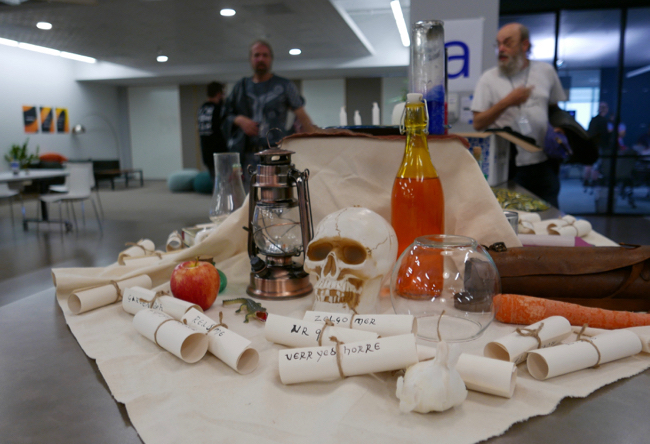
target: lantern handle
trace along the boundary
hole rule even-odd
[[[309,190],[308,186],[309,170],[306,169],[302,172],[292,167],[291,176],[295,182],[298,194],[298,198],[303,246],[302,252],[305,257],[306,255],[307,246],[313,237],[313,225]]]
[[[257,174],[251,171],[252,174],[250,184],[249,197],[249,201],[248,232],[248,250],[249,258],[252,260],[257,257],[258,252],[254,242],[252,221],[253,219],[255,207],[258,200],[256,191],[253,185],[255,183]],[[249,164],[249,172],[251,166]]]
[[[266,136],[267,145],[269,149],[273,149],[270,144],[269,136],[272,131],[277,131],[282,135],[283,133],[281,129],[276,127],[277,128],[272,128],[267,131]],[[275,149],[280,149],[282,144],[282,139],[279,140],[278,145]]]

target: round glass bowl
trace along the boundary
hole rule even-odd
[[[399,257],[392,271],[390,287],[392,304],[396,314],[411,314],[417,318],[417,333],[419,338],[431,341],[459,342],[472,340],[480,336],[494,318],[493,295],[500,293],[500,280],[496,266],[487,252],[472,238],[453,235],[428,235],[417,238]]]

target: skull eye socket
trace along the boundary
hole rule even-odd
[[[324,242],[314,245],[312,244],[309,248],[307,254],[310,260],[315,261],[320,261],[324,260],[333,249],[333,245],[328,242]]]
[[[343,258],[346,264],[357,265],[363,263],[366,259],[367,255],[366,250],[362,246],[354,245],[345,246],[342,250]]]

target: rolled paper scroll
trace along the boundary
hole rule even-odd
[[[124,257],[122,265],[126,265],[142,267],[145,266],[155,264],[161,261],[163,257],[163,253],[158,251],[153,251],[150,255],[137,257]]]
[[[169,236],[166,243],[166,251],[169,252],[178,250],[183,248],[183,243],[182,238],[178,231],[173,231]]]
[[[642,345],[642,352],[646,353],[650,353],[650,326],[640,326],[636,327],[630,327],[625,329],[625,330],[631,331],[637,335],[641,341]],[[574,326],[572,329],[576,334],[581,333],[583,337],[590,337],[612,331],[603,329],[586,327],[586,328]]]
[[[539,380],[543,380],[592,367],[597,367],[603,364],[640,353],[642,349],[641,339],[634,333],[626,329],[622,329],[600,334],[588,339],[580,339],[575,342],[545,349],[528,352],[527,364],[528,370],[533,377]]]
[[[526,359],[526,353],[532,350],[552,346],[558,344],[565,339],[571,334],[571,326],[568,320],[560,316],[552,316],[530,326],[525,328],[519,328],[514,332],[496,341],[491,342],[486,345],[484,349],[484,355],[489,358],[513,362],[517,365]]]
[[[118,264],[125,265],[124,259],[126,258],[141,257],[151,255],[155,250],[155,245],[151,240],[147,239],[141,239],[136,243],[125,250],[119,253],[118,258]]]
[[[314,347],[280,350],[279,355],[279,368],[280,378],[283,384],[290,384],[314,381],[327,381],[349,376],[361,375],[371,373],[404,369],[418,362],[415,334],[408,334],[342,344],[338,344],[322,347]]]
[[[523,221],[532,223],[536,223],[541,221],[541,216],[537,213],[519,211],[518,214],[518,219],[520,222]]]
[[[556,246],[571,247],[576,246],[576,242],[575,237],[563,236],[542,235],[528,234],[519,234],[518,237],[522,244],[526,246]]]
[[[139,287],[133,287],[125,290],[123,294],[122,305],[125,311],[131,314],[135,314],[140,311],[149,308],[166,313],[177,320],[181,320],[186,313],[192,309],[196,309],[202,312],[203,311],[200,306],[180,299],[151,290]]]
[[[208,349],[208,339],[206,335],[196,331],[181,322],[162,312],[151,309],[147,309],[137,312],[133,319],[133,324],[138,332],[167,351],[188,363],[194,363],[200,360],[206,353]]]
[[[318,346],[336,343],[329,338],[335,336],[339,341],[346,342],[353,342],[363,340],[372,340],[378,337],[377,333],[332,326],[328,325],[324,322],[315,322],[296,319],[273,314],[269,314],[265,323],[265,337],[268,341],[292,347]]]
[[[494,359],[485,357],[462,353],[459,358],[456,368],[460,375],[468,390],[509,398],[513,396],[516,385],[517,373],[517,366],[512,362]],[[435,349],[431,347],[418,345],[417,348],[419,360],[422,361],[435,358]]]
[[[354,329],[374,332],[383,337],[399,335],[412,333],[417,335],[417,321],[413,315],[404,315],[390,314],[386,315],[374,314],[352,314],[334,313],[315,311],[307,311],[302,319],[310,321],[321,323],[328,319],[336,326]]]
[[[202,333],[207,333],[208,343],[208,351],[240,374],[247,374],[252,372],[257,367],[259,360],[259,356],[258,351],[251,347],[251,341],[231,331],[225,325],[221,325],[197,309],[192,309],[183,316],[182,321],[191,328]]]
[[[592,229],[591,224],[585,220],[577,220],[574,216],[566,215],[560,219],[557,223],[552,223],[547,226],[547,230],[550,235],[556,235],[574,237],[583,237],[590,233]]]
[[[150,289],[152,285],[151,279],[146,275],[140,275],[135,277],[118,281],[112,281],[116,284],[108,284],[100,286],[76,290],[67,298],[67,305],[70,311],[74,314],[79,314],[101,307],[112,304],[121,300],[125,289],[136,286]]]
[[[518,212],[518,234],[535,234],[534,224],[541,221],[541,217],[536,213],[522,212]]]
[[[167,281],[162,284],[158,285],[158,286],[151,289],[152,291],[157,292],[161,292],[172,295],[170,281]]]

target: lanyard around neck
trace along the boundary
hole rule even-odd
[[[524,81],[523,87],[526,87],[530,72],[531,63],[529,61],[529,63],[526,69],[526,75]],[[512,82],[512,77],[508,76],[508,80],[510,81],[512,88],[513,92],[515,90],[515,86],[513,80]],[[521,111],[521,104],[517,106]]]
[[[530,72],[530,61],[526,69],[526,75],[524,80],[524,84],[521,86],[526,87]],[[509,80],[514,91],[515,87],[513,80],[512,82],[512,77],[508,76],[508,80]]]

